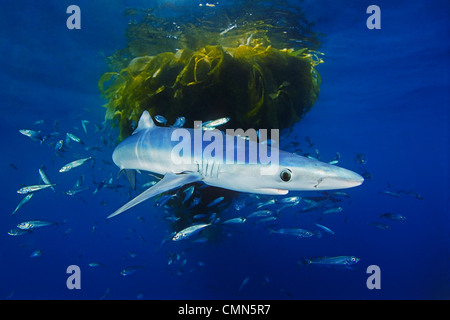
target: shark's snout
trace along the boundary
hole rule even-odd
[[[352,171],[346,169],[335,167],[335,170],[333,170],[333,174],[327,175],[320,180],[317,186],[317,189],[343,189],[355,187],[361,185],[365,179],[362,176]]]

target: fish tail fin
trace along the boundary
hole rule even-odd
[[[349,270],[356,270],[354,268],[349,266],[350,265],[345,265],[344,267]]]
[[[307,265],[311,264],[311,260],[307,258],[301,258],[301,260],[296,263],[300,266]]]

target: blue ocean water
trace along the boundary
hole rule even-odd
[[[2,66],[0,95],[2,154],[0,159],[2,212],[0,220],[0,297],[8,299],[378,299],[450,299],[449,136],[449,65],[449,4],[445,1],[376,1],[381,10],[381,30],[369,30],[366,26],[368,1],[305,1],[302,5],[308,18],[315,23],[314,30],[324,34],[321,50],[325,62],[318,67],[322,80],[320,96],[315,106],[293,130],[301,145],[308,146],[303,137],[309,136],[325,162],[332,160],[337,152],[342,156],[338,165],[371,176],[362,186],[347,191],[350,197],[340,201],[343,212],[322,216],[320,211],[300,212],[298,207],[287,208],[279,219],[277,228],[313,228],[318,221],[336,233],[301,240],[271,233],[262,225],[250,223],[226,226],[215,240],[204,243],[182,242],[160,243],[172,231],[163,219],[163,210],[150,201],[115,219],[105,220],[106,216],[128,200],[127,192],[104,188],[93,194],[97,182],[116,176],[118,170],[110,163],[116,131],[96,132],[95,127],[103,122],[105,109],[97,87],[98,78],[108,69],[104,58],[126,45],[124,33],[128,21],[122,12],[128,7],[147,7],[149,1],[47,1],[40,3],[18,0],[4,5],[0,15]],[[60,158],[51,146],[36,142],[20,134],[19,129],[38,129],[47,134],[54,131],[74,133],[82,138],[87,146],[102,146],[98,152],[72,142],[69,150]],[[15,214],[10,215],[23,197],[16,192],[21,186],[38,184],[41,165],[56,186],[57,194],[48,189],[39,192]],[[350,269],[297,264],[303,257],[353,255],[361,260]],[[58,221],[58,226],[47,227],[24,236],[12,236],[7,233],[19,223],[28,220]],[[76,3],[82,11],[82,30],[68,30],[66,8]],[[66,285],[68,265],[79,265],[81,272],[81,290],[69,290]],[[380,266],[381,289],[367,289],[369,265]],[[90,156],[96,161],[66,173],[57,172],[66,162]],[[62,192],[72,188],[82,173],[88,190],[72,197]],[[378,217],[388,211],[406,216],[406,221],[391,221]],[[230,217],[251,213],[255,208],[254,201],[237,214],[230,209]],[[133,274],[123,276],[120,271],[131,266],[140,266]],[[391,225],[391,230],[381,230],[370,224],[377,222]],[[355,161],[356,153],[363,154],[367,162],[361,165]],[[186,5],[189,1],[169,1],[168,6]],[[292,193],[303,197],[322,196],[317,193]],[[81,120],[88,120],[86,136],[81,126]],[[29,257],[36,250],[41,250],[41,256]],[[93,262],[101,263],[97,268],[88,265]]]

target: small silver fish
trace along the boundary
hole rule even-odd
[[[14,214],[27,202],[31,199],[34,194],[35,193],[30,193],[28,194],[23,198],[15,209],[12,214]]]
[[[319,149],[316,148],[314,151],[315,153],[315,157],[316,159],[320,159],[320,154]]]
[[[234,208],[238,211],[244,208],[246,204],[246,203],[245,199],[241,199],[243,200],[237,200],[234,204]]]
[[[334,231],[333,231],[327,227],[317,223],[315,225],[322,230],[333,235],[335,234]]]
[[[273,212],[269,210],[259,210],[257,211],[256,211],[247,216],[247,218],[260,217],[267,217],[273,215]]]
[[[185,117],[178,117],[173,125],[173,127],[177,127],[180,128],[184,126],[185,122]]]
[[[180,220],[180,217],[168,216],[166,216],[162,219],[164,219],[164,221],[172,222],[176,222],[176,221]]]
[[[392,227],[386,224],[375,222],[371,223],[369,223],[369,225],[381,230],[390,230],[391,228]]]
[[[53,225],[57,225],[57,223],[55,222],[46,221],[38,220],[31,220],[33,221],[28,221],[20,223],[17,226],[17,228],[24,230],[32,229],[37,228]]]
[[[76,188],[66,191],[66,194],[70,196],[72,196],[78,193],[85,191],[89,189],[89,187],[85,186],[87,187],[80,187]]]
[[[206,131],[215,129],[217,127],[227,123],[228,121],[229,123],[230,118],[225,117],[223,118],[222,118],[215,120],[208,121],[202,124],[202,130]]]
[[[341,207],[336,207],[328,209],[327,210],[322,213],[325,214],[338,213],[343,211],[343,208]]]
[[[354,153],[356,154],[355,161],[356,162],[359,164],[363,165],[367,163],[367,159],[364,153]]]
[[[305,264],[312,265],[310,264],[323,265],[346,266],[349,266],[357,263],[360,259],[354,256],[341,256],[331,257],[323,256],[325,257],[306,258],[302,258],[304,259],[300,262],[298,263],[301,265]]]
[[[191,202],[191,204],[189,208],[193,208],[194,207],[200,203],[200,197],[194,197]]]
[[[198,215],[194,215],[193,218],[194,220],[203,219],[209,217],[209,215],[207,214],[196,214]]]
[[[66,133],[67,138],[68,138],[73,141],[81,144],[84,145],[84,143],[80,138],[75,135],[70,133]]]
[[[189,200],[192,195],[194,192],[194,185],[193,185],[189,187],[183,191],[185,193],[185,197],[183,201],[181,202],[184,203],[188,200]]]
[[[311,231],[299,228],[285,228],[287,229],[271,230],[269,231],[272,233],[276,233],[286,235],[290,235],[295,236],[301,238],[308,238],[318,234]]]
[[[275,204],[275,199],[271,199],[269,200],[264,202],[260,202],[258,203],[256,208],[259,209],[263,207]]]
[[[251,277],[246,277],[242,282],[240,286],[238,291],[240,292],[248,282],[250,278]]]
[[[8,233],[9,235],[14,236],[19,236],[27,234],[31,234],[33,232],[30,230],[16,228],[9,230]]]
[[[333,165],[338,163],[340,158],[340,153],[338,152],[336,152],[336,155],[334,159],[328,162],[328,163]]]
[[[232,25],[221,32],[220,33],[219,35],[223,35],[228,32],[232,30],[237,27],[237,24],[233,24],[235,25]]]
[[[150,181],[148,182],[147,182],[142,185],[142,188],[147,188],[152,186],[156,184],[158,182],[154,181]]]
[[[169,195],[165,195],[160,197],[155,203],[155,207],[163,207],[170,199],[174,197],[174,195],[170,194]]]
[[[407,218],[399,214],[391,213],[385,213],[380,215],[380,218],[384,218],[395,221],[405,221],[406,219]]]
[[[85,158],[77,160],[76,160],[65,165],[58,171],[61,172],[67,172],[74,168],[75,168],[82,165],[83,164],[87,161],[88,161],[94,158],[91,157],[87,157],[89,158]]]
[[[87,134],[88,136],[86,125],[87,123],[91,123],[87,120],[81,120],[81,124],[84,131],[87,137]]]
[[[59,140],[55,145],[55,151],[61,151],[63,150],[64,142],[63,140]]]
[[[255,223],[264,223],[274,221],[278,218],[275,216],[269,216],[267,217],[259,220]]]
[[[215,212],[213,213],[209,216],[209,219],[210,223],[217,223],[219,220],[219,218],[216,219],[216,214]]]
[[[56,193],[56,191],[54,187],[53,186],[53,185],[48,178],[45,172],[41,167],[39,170],[39,174],[42,180],[46,185],[50,185],[52,190]]]
[[[24,187],[18,190],[17,193],[22,194],[26,194],[39,191],[40,190],[48,188],[54,186],[54,183],[53,185],[49,185],[45,184],[47,185],[35,185]]]
[[[206,224],[199,224],[193,225],[182,230],[176,233],[172,238],[173,241],[177,241],[186,239],[199,232],[203,229],[211,225],[210,223]]]
[[[39,249],[36,250],[31,253],[30,258],[40,257],[42,255],[42,251]]]
[[[317,160],[319,159],[315,157],[308,154],[308,155],[305,156],[308,158],[313,160]]]
[[[81,174],[80,176],[75,183],[73,189],[77,189],[83,186],[84,182],[84,174]]]
[[[162,124],[165,125],[167,124],[167,120],[164,116],[158,115],[157,114],[154,118],[157,122]]]
[[[239,217],[235,218],[229,219],[221,223],[224,224],[235,224],[244,223],[246,220],[247,219],[242,217]]]
[[[305,141],[309,144],[308,148],[312,148],[313,145],[314,147],[314,144],[309,136],[305,136]]]
[[[287,197],[279,199],[277,199],[276,203],[293,203],[297,204],[301,199],[301,197],[297,196],[293,196],[291,197]]]
[[[218,204],[225,198],[223,197],[218,197],[207,205],[208,208]]]
[[[99,300],[103,300],[107,298],[109,295],[110,288],[107,288],[105,292],[99,299]]]
[[[38,131],[30,130],[26,129],[23,129],[19,130],[20,133],[30,138],[35,141],[42,143],[43,141],[43,139],[40,132]]]
[[[398,197],[396,198],[400,197],[400,194],[398,192],[386,191],[380,191],[379,194],[381,194],[388,195],[394,197]]]
[[[206,243],[208,242],[208,238],[204,237],[200,237],[202,238],[198,238],[192,241],[192,243]]]
[[[421,194],[414,192],[402,190],[400,190],[396,193],[400,194],[401,193],[409,195],[417,199],[421,200],[425,199],[424,198]]]
[[[103,264],[98,262],[92,262],[88,264],[90,267],[105,267],[107,266]]]
[[[347,192],[337,191],[336,191],[330,194],[332,195],[330,196],[335,197],[341,197],[350,198],[350,196]]]
[[[144,268],[143,266],[131,266],[124,269],[120,272],[121,275],[126,276],[130,275],[141,269],[145,269]]]
[[[321,201],[316,201],[307,199],[303,199],[303,200],[308,205],[300,209],[300,212],[304,212],[316,209],[320,207],[320,205]]]

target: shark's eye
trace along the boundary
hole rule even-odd
[[[285,182],[287,182],[291,180],[291,170],[287,169],[285,169],[281,171],[280,176],[281,180]]]

